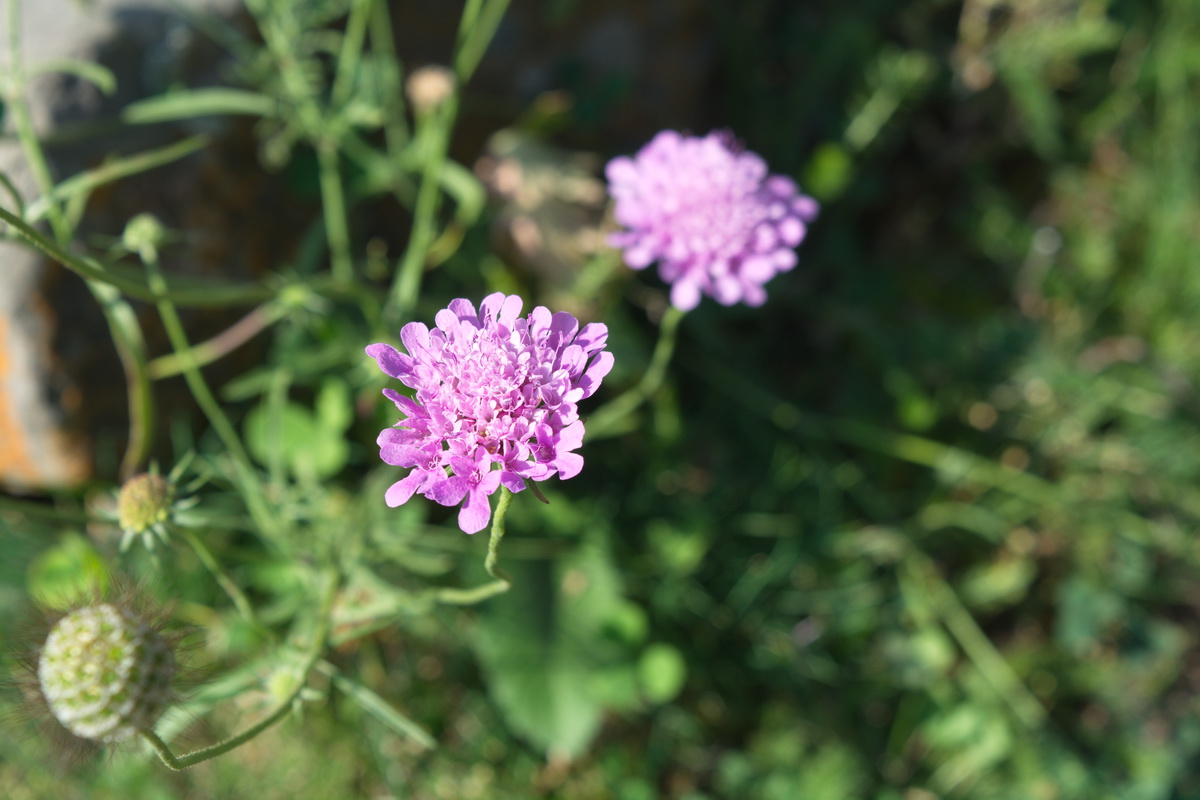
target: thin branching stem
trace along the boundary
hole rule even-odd
[[[265,533],[276,533],[278,529],[277,516],[271,513],[259,474],[254,468],[238,435],[207,383],[197,364],[181,320],[173,303],[165,297],[165,282],[155,254],[147,251],[143,256],[150,285],[162,297],[156,305],[173,349],[180,360],[184,377],[192,394],[232,457],[239,474],[239,486],[246,500],[247,506],[259,529]]]
[[[331,625],[332,609],[339,581],[335,571],[329,570],[322,577],[321,598],[314,627],[292,690],[276,709],[261,720],[242,732],[209,747],[177,757],[167,744],[150,728],[143,729],[141,733],[165,765],[174,770],[183,770],[202,762],[224,754],[253,739],[288,715],[306,684],[309,675],[320,660],[325,648]]]

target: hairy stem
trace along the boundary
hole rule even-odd
[[[508,591],[511,587],[511,577],[498,566],[499,548],[505,534],[505,520],[512,497],[512,491],[502,486],[496,510],[493,516],[487,555],[485,559],[485,569],[494,580],[471,589],[440,589],[434,595],[439,602],[456,605],[472,605]]]
[[[167,744],[150,728],[142,729],[141,734],[154,750],[165,765],[174,770],[179,771],[228,752],[251,740],[287,716],[306,684],[308,676],[321,658],[331,626],[331,614],[338,583],[336,571],[330,570],[324,575],[316,624],[293,689],[274,711],[241,733],[209,747],[177,757]]]

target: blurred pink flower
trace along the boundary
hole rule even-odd
[[[780,272],[790,270],[796,263],[795,247],[799,245],[820,208],[814,199],[800,193],[793,179],[769,174],[765,163],[757,154],[737,148],[728,132],[713,132],[703,137],[691,137],[669,130],[661,132],[634,157],[617,157],[608,163],[606,170],[617,222],[627,230],[612,234],[609,243],[624,250],[625,263],[641,270],[657,260],[661,277],[671,285],[671,303],[681,310],[691,310],[705,293],[727,306],[740,302],[757,307],[766,301],[765,283]]]

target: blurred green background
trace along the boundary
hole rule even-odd
[[[177,776],[136,751],[56,774],[39,737],[0,736],[0,794],[13,798],[595,798],[700,800],[1169,799],[1200,798],[1197,619],[1200,602],[1200,395],[1200,257],[1200,6],[1186,1],[997,0],[834,3],[782,0],[604,4],[640,32],[642,51],[599,72],[565,49],[525,95],[520,74],[500,69],[517,34],[505,28],[463,96],[464,121],[450,154],[462,164],[510,148],[553,148],[554,157],[596,176],[603,159],[634,151],[662,125],[699,132],[725,126],[823,203],[795,271],[773,280],[763,309],[704,304],[684,320],[669,381],[632,430],[585,444],[586,471],[552,490],[550,505],[514,502],[505,554],[516,588],[475,611],[414,612],[330,655],[433,734],[439,747],[425,752],[355,706],[330,696],[240,750]],[[425,287],[416,318],[428,318],[449,299],[502,287],[609,322],[617,364],[598,400],[635,381],[651,353],[664,290],[654,275],[619,272],[593,281],[541,271],[495,235],[512,204],[496,195]],[[441,508],[383,509],[381,491],[396,476],[374,462],[375,402],[366,400],[327,479],[329,496],[370,529],[369,544],[402,571],[479,580],[484,541],[456,532]],[[333,309],[320,324],[277,336],[267,358],[317,395],[332,361],[361,347],[364,330]],[[15,608],[73,529],[1,511],[0,603]],[[516,2],[509,13],[564,34],[604,23],[585,1]],[[685,31],[680,58],[654,88],[668,98],[658,112],[647,89],[660,31]],[[198,565],[179,565],[181,609],[225,606]],[[224,665],[243,658],[234,616],[206,615]],[[236,572],[260,592],[288,584],[287,568],[244,560]],[[341,362],[337,381],[376,398],[366,365]],[[355,234],[365,240],[397,219],[364,211]],[[285,173],[303,189],[307,154],[299,147]],[[398,27],[422,14],[422,4],[394,3]],[[213,546],[237,564],[239,540],[233,535]]]

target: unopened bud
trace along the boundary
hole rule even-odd
[[[156,253],[158,249],[166,238],[167,231],[159,220],[151,214],[143,213],[132,218],[127,224],[122,235],[122,243],[132,252],[139,253],[143,258]]]
[[[406,94],[415,111],[419,113],[426,113],[435,109],[445,102],[454,93],[456,82],[454,73],[447,67],[434,65],[422,67],[411,73],[406,82]]]
[[[169,517],[174,496],[174,488],[168,480],[156,474],[144,473],[135,476],[126,481],[120,490],[117,507],[118,523],[127,534],[134,535],[143,534],[166,521]]]

